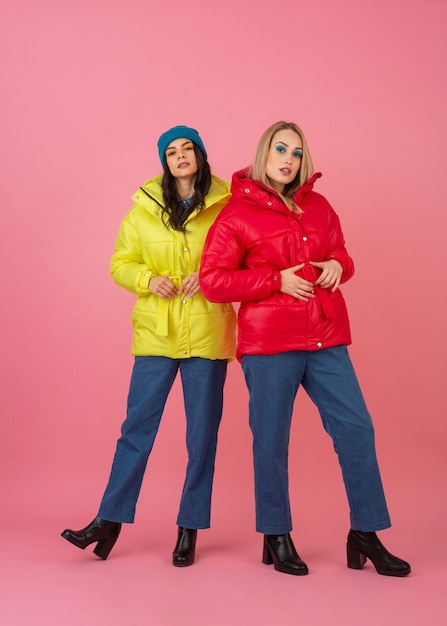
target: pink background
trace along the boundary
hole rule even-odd
[[[447,3],[443,0],[295,0],[246,2],[110,0],[2,0],[0,17],[1,75],[1,377],[2,450],[0,455],[2,548],[0,615],[3,624],[182,624],[198,626],[274,624],[305,614],[305,624],[445,623],[446,437],[445,290],[446,168],[446,46]],[[197,565],[180,572],[170,566],[176,515],[185,463],[182,397],[177,383],[171,395],[142,490],[135,526],[127,526],[107,564],[66,544],[58,535],[65,526],[81,527],[96,514],[124,413],[132,360],[130,354],[132,295],[116,287],[109,276],[109,262],[118,228],[140,183],[161,171],[155,145],[161,131],[181,123],[199,128],[214,172],[225,178],[249,163],[259,136],[268,125],[280,119],[298,122],[306,133],[316,168],[324,173],[316,189],[327,196],[342,220],[347,246],[356,263],[356,276],[342,289],[348,302],[354,341],[351,352],[376,428],[379,457],[394,527],[381,536],[390,548],[412,562],[413,574],[403,581],[377,576],[370,567],[359,573],[345,567],[344,545],[349,519],[337,461],[314,406],[300,393],[292,434],[290,468],[295,543],[312,570],[306,580],[280,574],[260,564],[261,537],[254,532],[251,444],[247,423],[247,395],[239,364],[230,365],[216,473],[212,529],[199,536]]]

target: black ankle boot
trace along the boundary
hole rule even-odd
[[[94,553],[105,561],[117,540],[120,533],[122,524],[117,522],[107,521],[97,517],[87,526],[78,531],[67,529],[62,532],[61,536],[79,548],[84,549],[92,543],[97,542]]]
[[[362,569],[368,557],[370,559],[378,573],[383,575],[403,577],[407,575],[411,572],[411,568],[409,564],[401,559],[391,554],[383,545],[378,538],[375,532],[365,532],[350,530],[348,535],[347,544],[347,564],[349,568],[356,569]]]
[[[197,534],[197,529],[190,529],[179,527],[178,530],[178,539],[173,554],[173,565],[179,567],[184,567],[192,565],[195,560],[195,549]]]
[[[297,553],[289,533],[282,535],[264,535],[264,541],[262,562],[269,565],[273,563],[275,570],[285,573],[296,575],[308,575],[308,567],[301,559]]]

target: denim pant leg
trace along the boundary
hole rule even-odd
[[[250,395],[249,406],[249,420],[253,438],[253,451],[255,486],[256,516],[256,531],[266,534],[284,534],[292,531],[292,523],[289,498],[288,467],[288,452],[291,422],[294,402],[305,366],[305,356],[297,352],[288,352],[274,355],[245,355],[242,360],[242,366]]]
[[[98,514],[101,518],[111,521],[133,523],[135,515],[135,509],[148,459],[157,433],[167,397],[175,379],[178,368],[178,361],[164,357],[141,356],[135,358],[128,397],[127,416],[122,426],[121,435],[118,441],[108,484],[104,493]]]
[[[177,521],[178,526],[195,529],[209,528],[212,490],[218,432],[222,414],[223,390],[227,368],[227,361],[193,357],[179,361],[184,396],[186,419],[186,442],[188,454],[188,462]]]
[[[331,437],[339,459],[350,509],[351,528],[365,532],[384,529],[390,526],[390,520],[385,498],[376,455],[373,425],[361,391],[346,346],[332,348],[308,353],[307,366],[302,383],[304,388],[318,408],[325,429]]]

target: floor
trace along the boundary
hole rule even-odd
[[[397,484],[392,487],[396,508],[395,527],[381,533],[381,538],[391,551],[411,562],[413,570],[409,577],[401,579],[377,575],[369,561],[361,572],[346,568],[345,547],[346,527],[338,489],[330,489],[323,498],[314,496],[324,485],[314,485],[313,493],[304,491],[300,499],[305,514],[293,535],[299,553],[309,566],[310,572],[306,578],[282,574],[261,563],[261,537],[252,530],[251,495],[242,488],[235,492],[236,509],[240,510],[246,499],[246,515],[235,521],[231,490],[220,489],[211,530],[199,532],[195,565],[187,568],[174,568],[170,562],[176,531],[175,524],[165,522],[175,514],[174,498],[169,497],[169,484],[158,491],[155,484],[144,489],[136,524],[124,526],[120,538],[106,562],[94,556],[91,547],[82,552],[59,536],[67,525],[78,529],[90,521],[86,510],[68,514],[79,494],[60,491],[59,507],[54,499],[57,477],[49,486],[48,505],[32,518],[14,513],[25,505],[19,501],[2,519],[2,582],[0,590],[0,623],[5,626],[42,626],[52,624],[64,626],[144,626],[257,626],[285,624],[364,626],[383,624],[439,626],[447,623],[446,583],[447,579],[445,536],[445,498],[434,501],[421,485],[418,495],[419,507],[408,515],[415,492],[399,491]],[[423,512],[430,506],[434,519],[427,525]],[[87,500],[93,499],[96,485],[85,491]],[[23,498],[32,503],[32,483]],[[149,505],[158,502],[156,509]]]

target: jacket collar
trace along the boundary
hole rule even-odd
[[[263,204],[273,196],[279,199],[279,194],[273,189],[265,186],[258,181],[250,178],[248,174],[250,168],[248,167],[234,173],[232,178],[231,189],[233,197],[241,197],[249,194],[251,198]],[[298,189],[294,195],[294,199],[297,203],[304,196],[313,189],[315,181],[322,176],[321,172],[316,172],[311,177],[303,186]]]
[[[152,212],[154,210],[158,211],[159,207],[163,207],[163,197],[161,185],[163,175],[159,175],[147,181],[143,186],[138,189],[132,197],[133,201],[143,206]],[[227,182],[212,174],[212,180],[210,188],[205,200],[205,209],[225,199],[229,199],[230,195],[229,186]],[[156,206],[153,205],[155,201]]]

